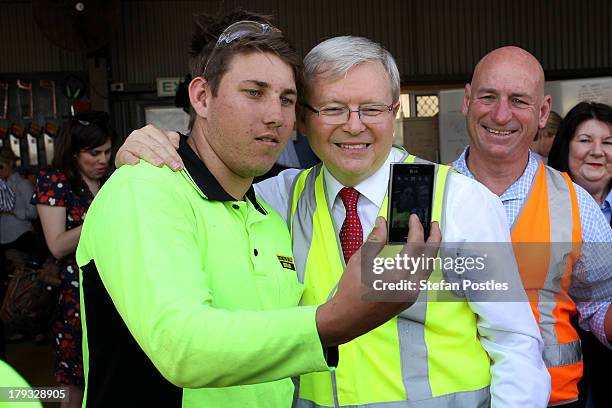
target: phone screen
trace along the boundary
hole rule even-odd
[[[434,165],[423,164],[393,163],[391,169],[389,187],[388,230],[388,242],[402,244],[406,242],[408,234],[408,224],[409,216],[414,213],[418,215],[424,230],[425,240],[429,236],[431,220],[434,178]]]

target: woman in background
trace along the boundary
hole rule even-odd
[[[53,325],[56,352],[55,367],[55,375],[60,384],[69,388],[70,401],[61,405],[65,407],[80,407],[82,402],[84,381],[81,345],[82,339],[79,298],[79,270],[75,260],[75,252],[80,236],[83,221],[89,206],[109,173],[112,148],[116,138],[116,134],[109,124],[108,114],[101,112],[91,112],[84,114],[78,114],[63,126],[55,142],[55,151],[52,168],[39,174],[32,203],[36,204],[47,244],[51,253],[60,263],[61,294],[59,301],[58,313]]]
[[[16,164],[19,159],[6,144],[0,151],[0,179],[3,179],[8,187],[14,192],[15,198],[15,204],[12,210],[4,212],[0,212],[0,244],[6,248],[14,248],[26,253],[30,253],[35,248],[37,256],[44,257],[44,251],[39,254],[39,247],[33,248],[31,244],[37,240],[33,230],[32,221],[37,219],[38,215],[35,206],[31,205],[30,202],[34,188],[31,182],[18,173]]]
[[[604,104],[592,102],[581,102],[569,111],[561,123],[549,156],[549,165],[557,170],[568,172],[573,181],[585,189],[599,205],[607,220],[611,222],[612,186],[612,107]]]
[[[30,202],[34,189],[33,184],[17,172],[17,163],[19,159],[10,148],[7,143],[0,150],[0,307],[4,300],[5,290],[8,284],[8,276],[12,271],[8,270],[5,259],[5,252],[10,249],[16,250],[22,253],[32,260],[42,263],[47,255],[45,246],[41,239],[34,231],[32,223],[38,216],[36,209]],[[0,319],[0,359],[6,359],[5,350],[5,338],[4,323]],[[12,197],[12,205],[7,205],[8,196]]]
[[[568,172],[573,181],[585,189],[599,205],[608,222],[612,224],[612,215],[611,211],[612,199],[612,107],[604,104],[592,102],[581,102],[571,109],[561,122],[549,156],[549,165],[558,170]],[[585,399],[588,407],[607,407],[609,403],[609,371],[612,366],[612,351],[600,342],[592,333],[579,330],[582,343],[584,367],[584,374],[581,384],[581,398]]]

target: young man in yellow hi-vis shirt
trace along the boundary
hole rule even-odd
[[[238,12],[216,23],[200,17],[192,43],[190,98],[194,118],[190,137],[182,137],[178,151],[186,167],[181,173],[143,163],[119,169],[101,189],[87,215],[77,252],[77,261],[81,269],[81,301],[86,388],[83,406],[238,407],[290,407],[295,389],[289,377],[309,372],[329,370],[325,355],[328,348],[345,343],[385,322],[415,301],[411,297],[403,303],[363,303],[358,252],[341,279],[336,294],[322,305],[298,306],[304,288],[297,278],[289,234],[282,218],[268,205],[256,199],[251,185],[253,177],[269,170],[283,149],[294,126],[301,65],[299,57],[277,29],[260,16]],[[381,247],[386,239],[385,223],[381,219],[370,239]],[[423,230],[414,216],[408,241],[423,243]],[[439,243],[441,236],[435,223],[428,242]],[[405,277],[422,278],[428,271]]]

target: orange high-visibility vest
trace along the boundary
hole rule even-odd
[[[568,291],[571,283],[573,267],[579,257],[582,235],[579,210],[576,193],[572,182],[568,175],[552,169],[539,162],[539,167],[534,179],[531,190],[512,229],[511,236],[522,281],[530,301],[531,308],[538,323],[544,343],[543,358],[551,376],[552,386],[550,401],[551,405],[578,400],[578,391],[577,384],[582,376],[583,367],[579,336],[570,322],[570,318],[577,313],[575,303],[569,298]]]

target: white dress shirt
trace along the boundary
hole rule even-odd
[[[493,407],[546,407],[549,399],[550,389],[550,377],[542,359],[542,339],[528,302],[470,302],[470,307],[478,317],[477,326],[481,342],[491,359],[491,401]],[[448,177],[448,188],[446,205],[444,209],[445,222],[442,230],[443,242],[453,243],[472,242],[510,242],[509,230],[503,206],[499,198],[479,183],[460,174],[451,172]],[[393,148],[383,166],[369,178],[354,186],[361,194],[358,201],[358,211],[364,232],[364,241],[372,229],[387,191],[390,168],[389,163],[400,161],[403,153]],[[290,189],[293,181],[299,173],[300,169],[290,169],[255,185],[256,194],[274,208],[286,219],[288,210]],[[332,203],[331,210],[335,231],[339,232],[345,216],[345,208],[337,194],[343,186],[323,167],[328,203]],[[509,273],[519,280],[515,259],[510,251],[503,263],[504,273]]]

